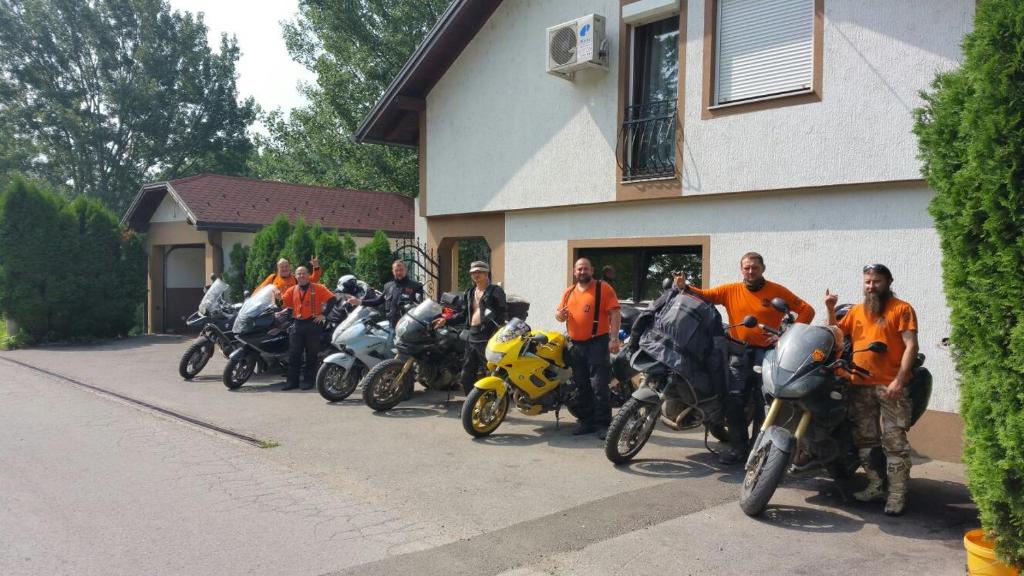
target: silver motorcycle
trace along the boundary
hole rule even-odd
[[[360,306],[350,312],[342,323],[338,325],[332,336],[332,345],[339,351],[326,357],[318,371],[316,379],[316,387],[321,396],[330,402],[340,402],[352,394],[368,371],[382,361],[394,357],[394,332],[388,322],[376,308]]]

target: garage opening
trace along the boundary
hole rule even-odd
[[[198,307],[203,295],[203,288],[207,283],[205,277],[205,248],[203,244],[166,246],[165,248],[163,279],[163,330],[168,333],[186,333],[188,329],[185,321]]]

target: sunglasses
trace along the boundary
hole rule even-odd
[[[891,271],[885,265],[881,264],[869,264],[869,265],[864,266],[862,273],[866,273],[872,271],[876,272],[886,277],[891,279],[892,277]]]

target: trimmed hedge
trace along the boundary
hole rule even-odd
[[[20,178],[15,180],[0,197],[0,311],[6,317],[14,320],[31,340],[85,340],[123,336],[136,327],[136,312],[146,295],[146,257],[141,239],[121,228],[115,215],[94,199],[79,197],[69,202]]]
[[[925,178],[937,194],[930,208],[940,236],[943,252],[943,279],[953,327],[951,336],[957,368],[961,376],[961,413],[965,422],[965,460],[972,497],[979,507],[983,527],[994,533],[998,557],[1012,565],[1024,568],[1024,305],[1024,80],[1024,4],[1010,0],[985,0],[978,3],[974,31],[965,38],[963,67],[937,76],[931,91],[923,95],[927,104],[916,112],[916,130]]]
[[[387,235],[382,231],[378,230],[370,242],[359,248],[355,266],[357,276],[372,286],[379,288],[392,279],[391,266],[395,258]]]

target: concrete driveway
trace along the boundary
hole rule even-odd
[[[461,396],[447,403],[445,394],[421,392],[389,414],[374,414],[357,398],[330,405],[314,392],[281,391],[279,378],[260,377],[233,393],[220,383],[223,358],[215,358],[197,379],[187,383],[177,376],[177,360],[188,341],[167,337],[143,337],[89,347],[55,347],[0,353],[0,494],[18,495],[0,500],[0,540],[13,544],[0,553],[0,574],[114,574],[147,573],[300,574],[680,574],[964,573],[961,534],[978,523],[958,464],[916,460],[908,514],[895,520],[881,515],[881,506],[842,501],[834,482],[826,478],[789,479],[761,519],[746,518],[736,505],[741,469],[720,467],[704,446],[703,434],[659,430],[634,464],[618,468],[610,466],[596,437],[571,437],[572,422],[513,415],[493,436],[473,441],[458,422]],[[262,449],[31,369],[37,368],[275,444]],[[846,490],[858,489],[859,477]]]

